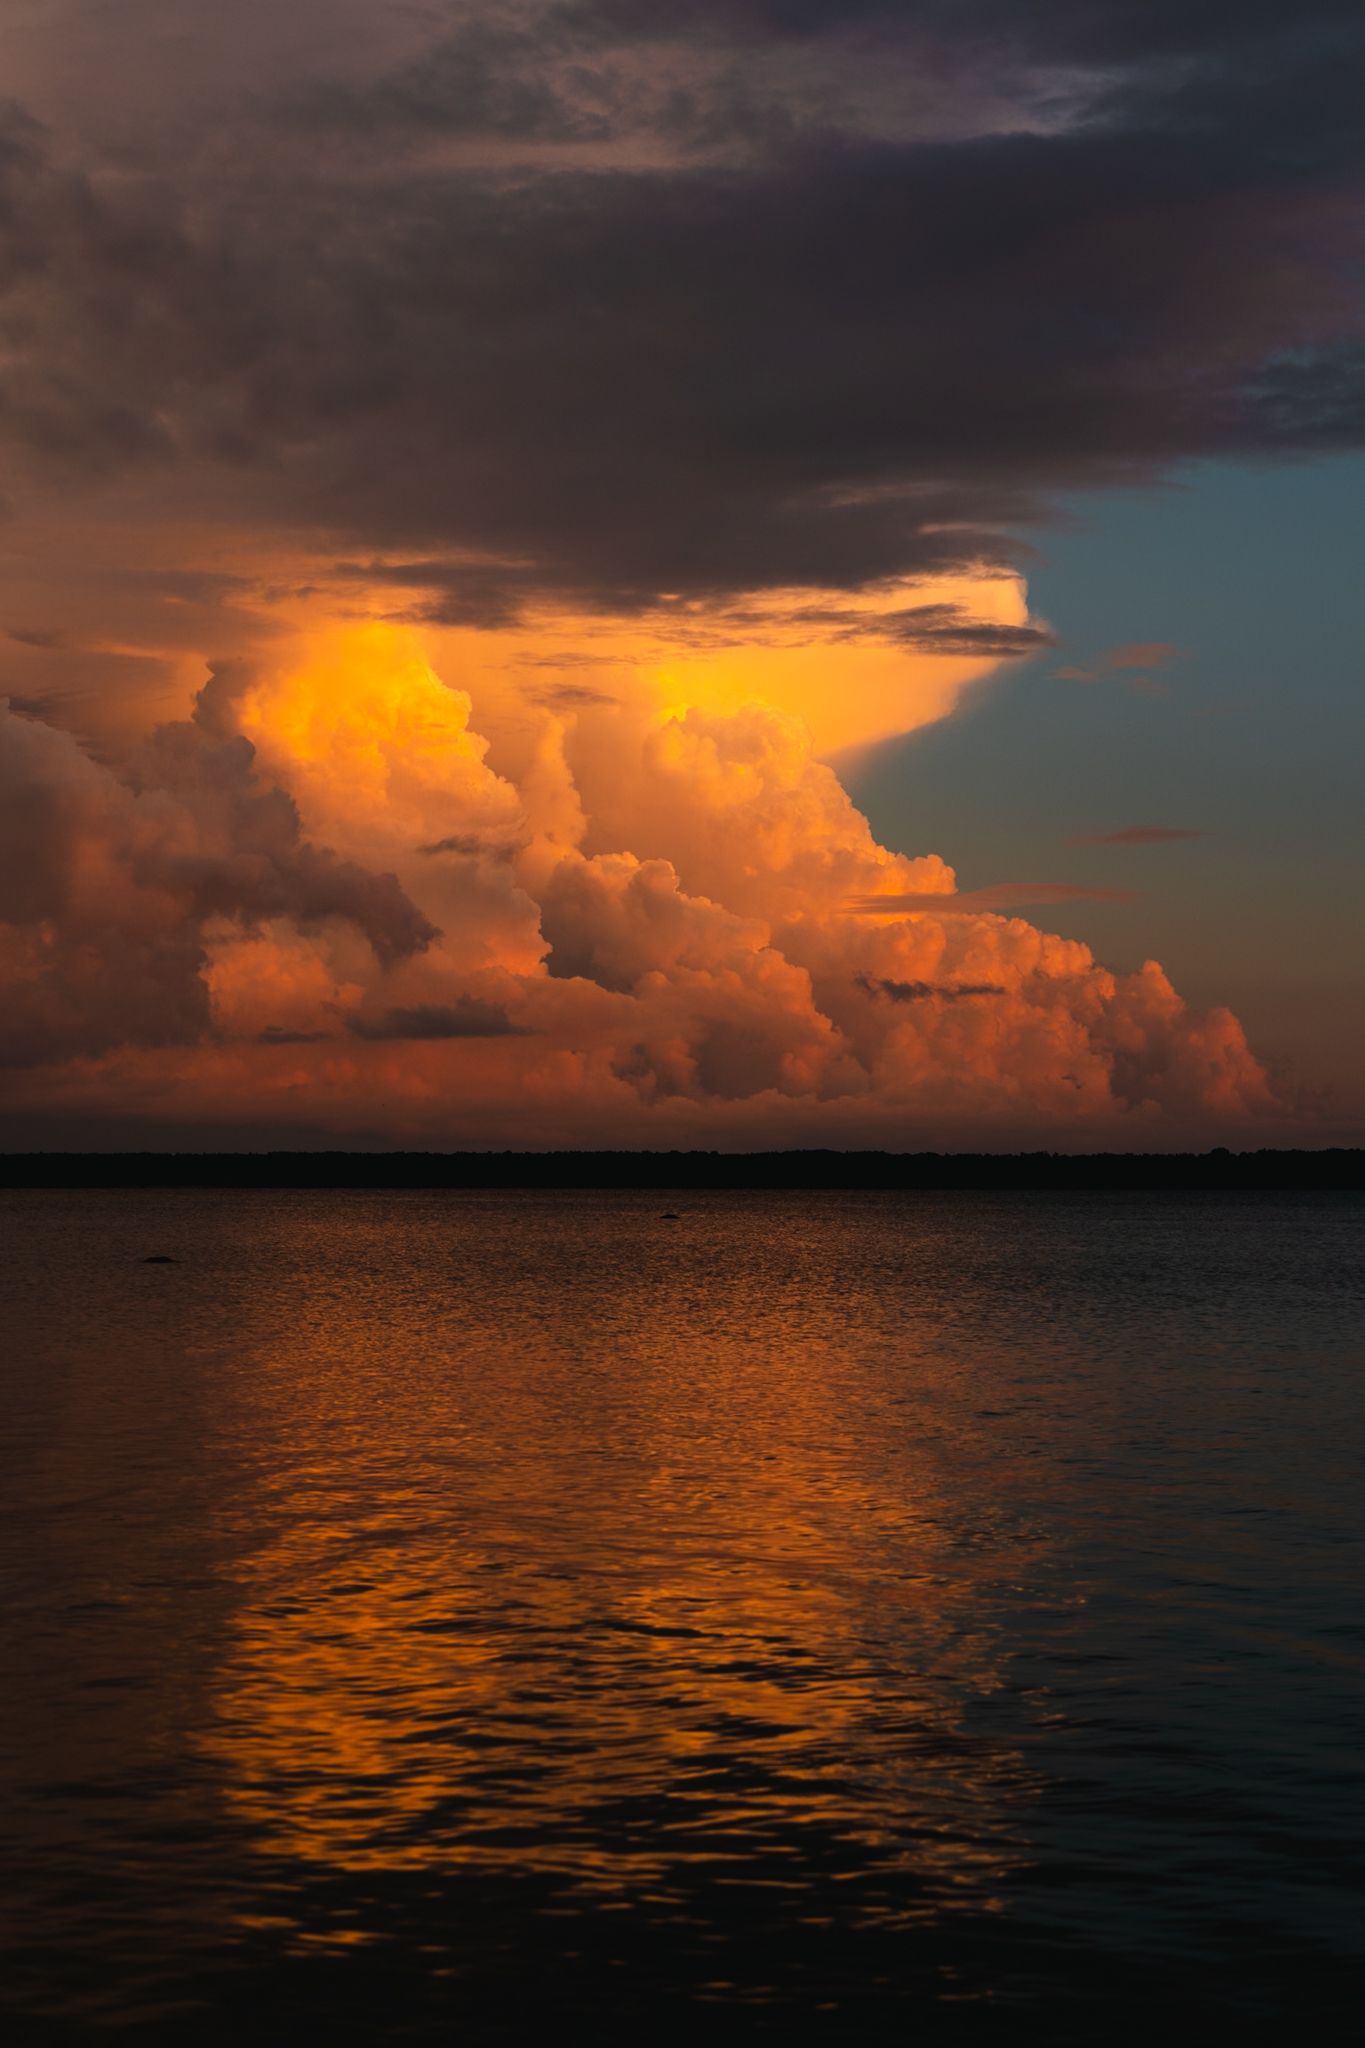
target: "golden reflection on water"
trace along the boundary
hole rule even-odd
[[[930,1414],[952,1369],[933,1326],[908,1337],[891,1379],[851,1341],[847,1275],[694,1217],[686,1243],[611,1210],[528,1246],[523,1262],[467,1238],[454,1265],[440,1225],[409,1216],[349,1264],[301,1262],[290,1326],[244,1350],[232,1382],[230,1427],[251,1444],[250,1481],[228,1515],[238,1539],[234,1606],[202,1740],[231,1817],[265,1855],[346,1873],[456,1869],[539,1875],[572,1902],[626,1897],[681,1913],[698,1878],[788,1891],[798,1920],[811,1871],[860,1879],[850,1911],[892,1922],[967,1905],[980,1912],[1027,1853],[1017,1813],[1033,1788],[1022,1755],[973,1726],[973,1713],[1001,1684],[1001,1655],[983,1585],[1001,1559],[978,1539],[970,1503],[953,1497],[915,1414]]]
[[[148,2041],[525,2039],[545,2029],[654,2040],[753,2006],[772,2029],[837,2009],[837,2038],[896,2039],[947,2003],[991,2006],[1008,2039],[1030,2011],[1058,2017],[1060,2039],[1103,2039],[1119,2008],[1235,2032],[1250,2014],[1354,2013],[1359,1981],[1360,1210],[1358,1202],[453,1195],[156,1190],[11,1199],[5,1211],[7,1489],[0,1568],[16,1643],[0,1693],[0,1886],[19,1903],[3,1976],[24,2038],[84,2039],[109,2026]]]

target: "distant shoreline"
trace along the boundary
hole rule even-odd
[[[37,1152],[0,1154],[0,1187],[41,1189],[199,1187],[259,1189],[627,1189],[947,1191],[960,1190],[1323,1192],[1365,1190],[1365,1150],[1330,1148],[1319,1150],[1129,1154],[1006,1154],[801,1151],[728,1154],[713,1152],[304,1152]]]

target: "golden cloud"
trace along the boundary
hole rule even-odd
[[[373,624],[317,634],[282,659],[220,668],[186,722],[162,727],[122,775],[89,759],[71,737],[11,712],[4,717],[0,768],[7,785],[3,971],[11,1068],[23,1065],[26,1097],[56,1109],[284,1124],[419,1143],[907,1142],[944,1130],[1116,1133],[1137,1145],[1205,1124],[1274,1118],[1283,1108],[1230,1012],[1192,1013],[1156,964],[1118,975],[1079,945],[1007,913],[1039,889],[962,894],[938,855],[911,858],[879,845],[798,714],[740,693],[696,663],[697,701],[679,701],[684,673],[618,675],[615,688],[560,698],[502,689],[499,747],[479,733],[475,691],[443,680],[415,628]]]

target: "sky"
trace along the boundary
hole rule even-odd
[[[1365,1135],[1357,602],[1365,428],[1360,9],[1222,0],[904,0],[636,0],[10,0],[0,18],[0,834],[0,1145],[849,1146],[1103,1149],[1359,1142]]]

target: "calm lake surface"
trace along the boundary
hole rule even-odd
[[[483,2041],[562,2024],[603,2038],[1120,2039],[1163,2018],[1351,2037],[1365,1985],[1365,1280],[1361,1201],[1347,1196],[143,1192],[0,1195],[3,1308],[3,2002],[10,2040]]]

